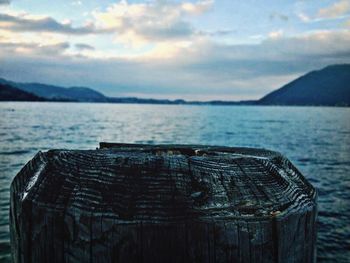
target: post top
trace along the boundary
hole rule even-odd
[[[175,222],[185,220],[218,220],[238,217],[247,220],[262,220],[273,217],[283,217],[293,212],[313,209],[315,205],[316,191],[293,165],[280,153],[262,149],[191,145],[152,145],[100,143],[100,150],[51,150],[47,152],[40,152],[21,171],[14,180],[24,180],[28,182],[16,193],[21,196],[23,202],[30,200],[40,206],[59,211],[85,214],[98,213],[124,223],[140,222],[151,223]]]

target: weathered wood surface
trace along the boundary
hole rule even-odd
[[[14,262],[314,262],[316,233],[315,226],[316,208],[316,191],[285,157],[275,152],[257,149],[199,146],[164,145],[160,146],[100,143],[100,149],[83,151],[53,150],[38,153],[16,176],[11,186],[11,208],[10,215],[11,241]]]

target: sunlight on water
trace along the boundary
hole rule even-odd
[[[34,156],[36,152],[53,148],[82,149],[95,149],[100,141],[131,143],[157,143],[200,144],[260,147],[282,152],[295,164],[319,191],[318,262],[346,262],[350,256],[350,203],[350,108],[298,107],[255,107],[243,106],[231,107],[219,106],[141,105],[65,103],[0,103],[0,261],[9,261],[10,255],[8,220],[10,182],[23,165]]]

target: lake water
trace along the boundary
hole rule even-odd
[[[9,229],[8,225],[9,193],[10,182],[23,165],[33,157],[36,152],[53,148],[82,149],[95,149],[100,141],[131,143],[170,143],[262,147],[282,152],[299,168],[306,177],[319,190],[318,255],[318,262],[349,262],[350,256],[350,108],[304,107],[216,106],[100,104],[70,103],[0,103],[0,262],[10,261]]]

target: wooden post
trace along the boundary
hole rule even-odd
[[[12,253],[14,262],[315,262],[317,197],[315,190],[289,161],[279,153],[260,149],[178,145],[142,145],[101,143],[98,150],[51,150],[45,153],[39,152],[16,176],[11,186],[11,202],[10,221]]]

